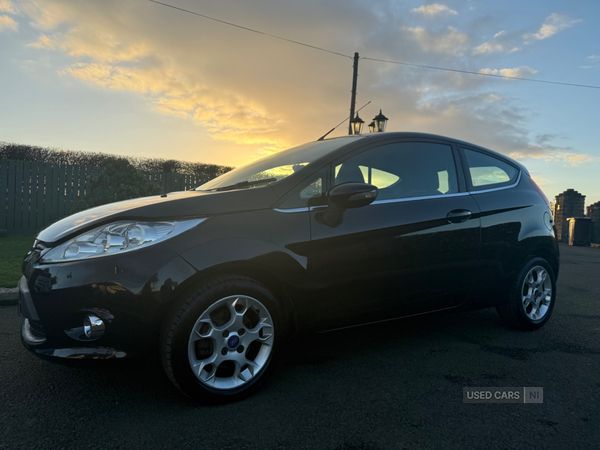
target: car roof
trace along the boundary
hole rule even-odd
[[[499,152],[462,140],[450,137],[428,133],[416,132],[382,132],[380,133],[363,134],[362,137],[369,138],[369,142],[373,142],[381,140],[387,140],[397,138],[408,138],[431,139],[450,141],[460,146],[469,147],[486,152],[493,156],[497,157],[517,166],[529,176],[530,176],[528,169],[521,163]],[[342,136],[344,137],[331,138],[336,139],[353,136]]]

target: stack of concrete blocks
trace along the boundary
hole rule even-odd
[[[585,195],[583,195],[573,189],[569,189],[564,192],[556,196],[556,200],[552,211],[557,230],[558,241],[568,243],[569,241],[569,225],[568,218],[577,217],[583,217],[584,215]]]
[[[591,239],[590,239],[592,243],[600,244],[600,201],[586,207],[587,211],[586,216],[591,219]]]

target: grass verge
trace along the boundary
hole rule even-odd
[[[34,236],[30,235],[12,235],[0,238],[0,287],[11,288],[16,287],[18,282],[22,275],[21,268],[24,257],[30,249],[33,244]]]

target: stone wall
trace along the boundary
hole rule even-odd
[[[573,189],[568,189],[568,190],[556,196],[556,201],[552,211],[557,230],[557,236],[559,241],[569,243],[569,224],[567,219],[573,217],[583,217],[584,215],[585,195],[583,195]]]

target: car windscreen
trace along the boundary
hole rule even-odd
[[[325,155],[347,144],[356,139],[362,138],[362,136],[354,136],[313,142],[298,146],[266,157],[226,173],[196,188],[203,191],[212,190],[238,189],[264,186],[279,181],[300,170]]]

